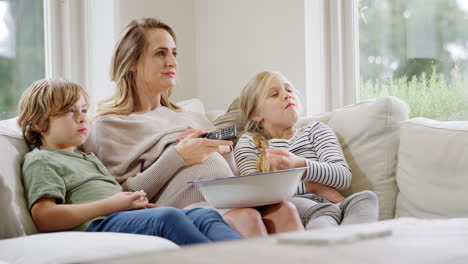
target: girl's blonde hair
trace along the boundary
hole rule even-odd
[[[273,81],[276,79],[286,79],[281,73],[277,72],[265,71],[266,72],[261,72],[252,77],[243,89],[240,98],[241,121],[244,126],[244,133],[250,133],[252,136],[257,149],[261,153],[257,161],[257,172],[268,172],[278,170],[269,163],[265,156],[265,151],[268,147],[268,141],[270,138],[264,130],[260,123],[252,119],[252,118],[257,112],[259,108],[267,97],[268,90],[271,86]],[[294,88],[292,93],[295,93]]]
[[[69,109],[83,96],[86,102],[89,102],[88,93],[78,84],[69,80],[59,79],[44,79],[34,82],[22,95],[19,104],[19,115],[18,122],[28,146],[32,148],[42,146],[41,133],[47,132],[49,128],[49,121],[50,117],[60,116],[65,113]]]
[[[176,37],[174,32],[170,26],[157,19],[151,18],[144,18],[137,20],[132,20],[125,28],[122,32],[118,41],[114,49],[111,65],[110,79],[115,83],[115,92],[113,96],[103,100],[99,103],[96,116],[111,114],[125,116],[133,112],[134,108],[135,80],[133,71],[130,69],[137,63],[147,44],[145,33],[151,29],[162,29],[168,32],[176,43]],[[161,101],[161,105],[174,110],[180,109],[169,100],[171,89],[162,93]]]

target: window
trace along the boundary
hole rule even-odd
[[[17,115],[17,107],[19,99],[23,91],[35,80],[44,78],[45,74],[44,24],[43,13],[43,1],[33,0],[0,0],[0,119],[6,119]]]
[[[468,120],[468,0],[358,0],[359,42],[360,96],[361,100],[387,95],[393,95],[409,103],[411,110],[410,117],[424,117],[441,120]]]

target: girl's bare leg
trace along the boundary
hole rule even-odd
[[[257,237],[262,236],[267,236],[268,232],[263,222],[261,213],[253,208],[237,208],[231,210],[224,215],[223,218],[230,227],[235,231],[239,233],[242,237],[249,238]]]
[[[282,201],[282,202],[275,204],[261,207],[257,208],[262,216],[264,225],[270,234],[273,233],[300,231],[305,230],[301,220],[296,208],[291,202],[286,201]]]

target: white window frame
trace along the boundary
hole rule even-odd
[[[358,0],[329,0],[324,3],[325,22],[326,28],[325,42],[327,49],[325,53],[327,57],[328,73],[326,77],[328,85],[329,103],[329,110],[335,109],[343,106],[359,102],[359,86],[360,82],[359,67],[359,32],[358,9]]]
[[[325,5],[326,0],[316,0],[312,1],[304,0],[305,44],[305,67],[306,87],[305,91],[306,105],[305,114],[308,116],[326,111],[328,111],[330,107],[329,100],[329,94],[326,88],[328,85],[326,45],[325,37],[326,33],[325,18],[326,20]]]
[[[83,67],[85,59],[84,53],[84,49],[86,41],[86,34],[83,34],[83,1],[78,1],[44,0],[45,48],[46,74],[46,78],[64,78],[74,80],[84,85],[88,83],[85,68]]]
[[[76,81],[88,91],[91,99],[91,105],[95,105],[96,102],[110,95],[112,88],[112,84],[109,79],[110,60],[114,43],[116,38],[116,16],[118,4],[111,0],[44,0],[45,48],[46,78],[64,78]]]

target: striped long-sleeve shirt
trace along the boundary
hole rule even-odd
[[[303,180],[299,185],[296,194],[301,194],[306,193],[304,181],[309,181],[324,184],[342,190],[349,187],[351,180],[351,170],[345,159],[339,142],[334,132],[325,124],[318,122],[312,122],[307,126],[296,130],[292,138],[288,139],[270,139],[268,142],[270,148],[276,148],[288,151],[298,156],[306,159],[308,169]],[[235,159],[239,170],[240,176],[257,172],[256,162],[260,154],[255,145],[252,135],[247,133],[241,136],[235,148]]]

